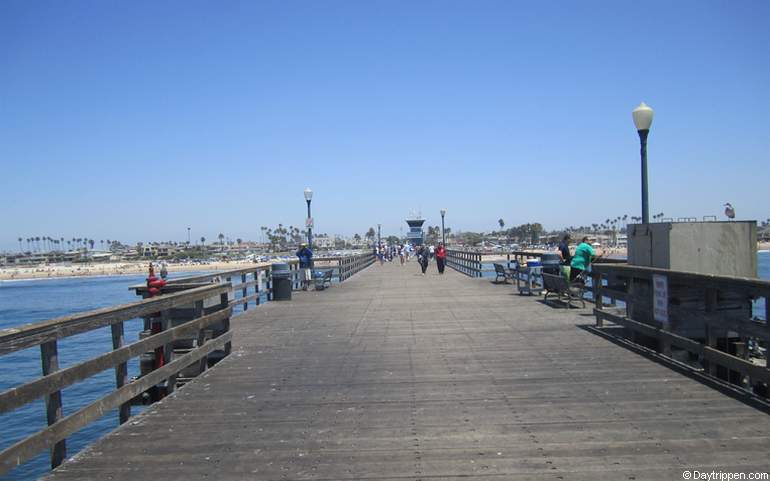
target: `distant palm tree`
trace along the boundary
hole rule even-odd
[[[90,239],[89,241],[88,239],[88,243],[90,246],[91,250],[93,250],[95,242],[94,239]]]
[[[37,245],[37,250],[40,251],[40,246],[39,241],[40,243],[40,237],[38,236],[35,237],[35,242]]]
[[[501,230],[502,229],[503,229],[505,225],[505,223],[503,219],[501,218],[497,220]]]
[[[205,247],[205,239],[206,241],[205,237],[201,237],[200,240],[203,246],[204,245]]]
[[[22,239],[23,241],[22,237],[18,237],[18,240],[20,248],[20,252],[24,251],[23,250],[22,245]]]

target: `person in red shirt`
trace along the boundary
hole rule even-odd
[[[435,252],[435,255],[439,274],[443,274],[444,272],[446,256],[446,250],[443,243],[439,243],[439,245]]]

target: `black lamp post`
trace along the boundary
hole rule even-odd
[[[313,194],[312,190],[309,188],[304,189],[304,196],[307,203],[307,230],[308,248],[312,249],[312,225],[311,206],[311,202]]]
[[[442,222],[441,228],[442,230],[442,243],[446,248],[446,240],[445,233],[444,220],[446,212],[446,209],[441,209],[440,211]]]
[[[642,222],[645,224],[649,223],[648,183],[647,166],[647,139],[654,114],[653,110],[643,102],[631,113],[638,132],[640,140],[640,148],[642,177]]]
[[[377,232],[378,240],[378,246],[382,245],[381,244],[381,224],[378,223],[378,234]]]

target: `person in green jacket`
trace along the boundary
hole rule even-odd
[[[593,248],[588,242],[588,237],[583,237],[580,244],[579,244],[571,261],[570,281],[574,281],[579,276],[587,269],[594,257],[595,253]]]

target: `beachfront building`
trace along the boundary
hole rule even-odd
[[[315,248],[320,249],[334,249],[337,240],[336,236],[330,236],[326,234],[321,234],[313,236],[313,244]]]

